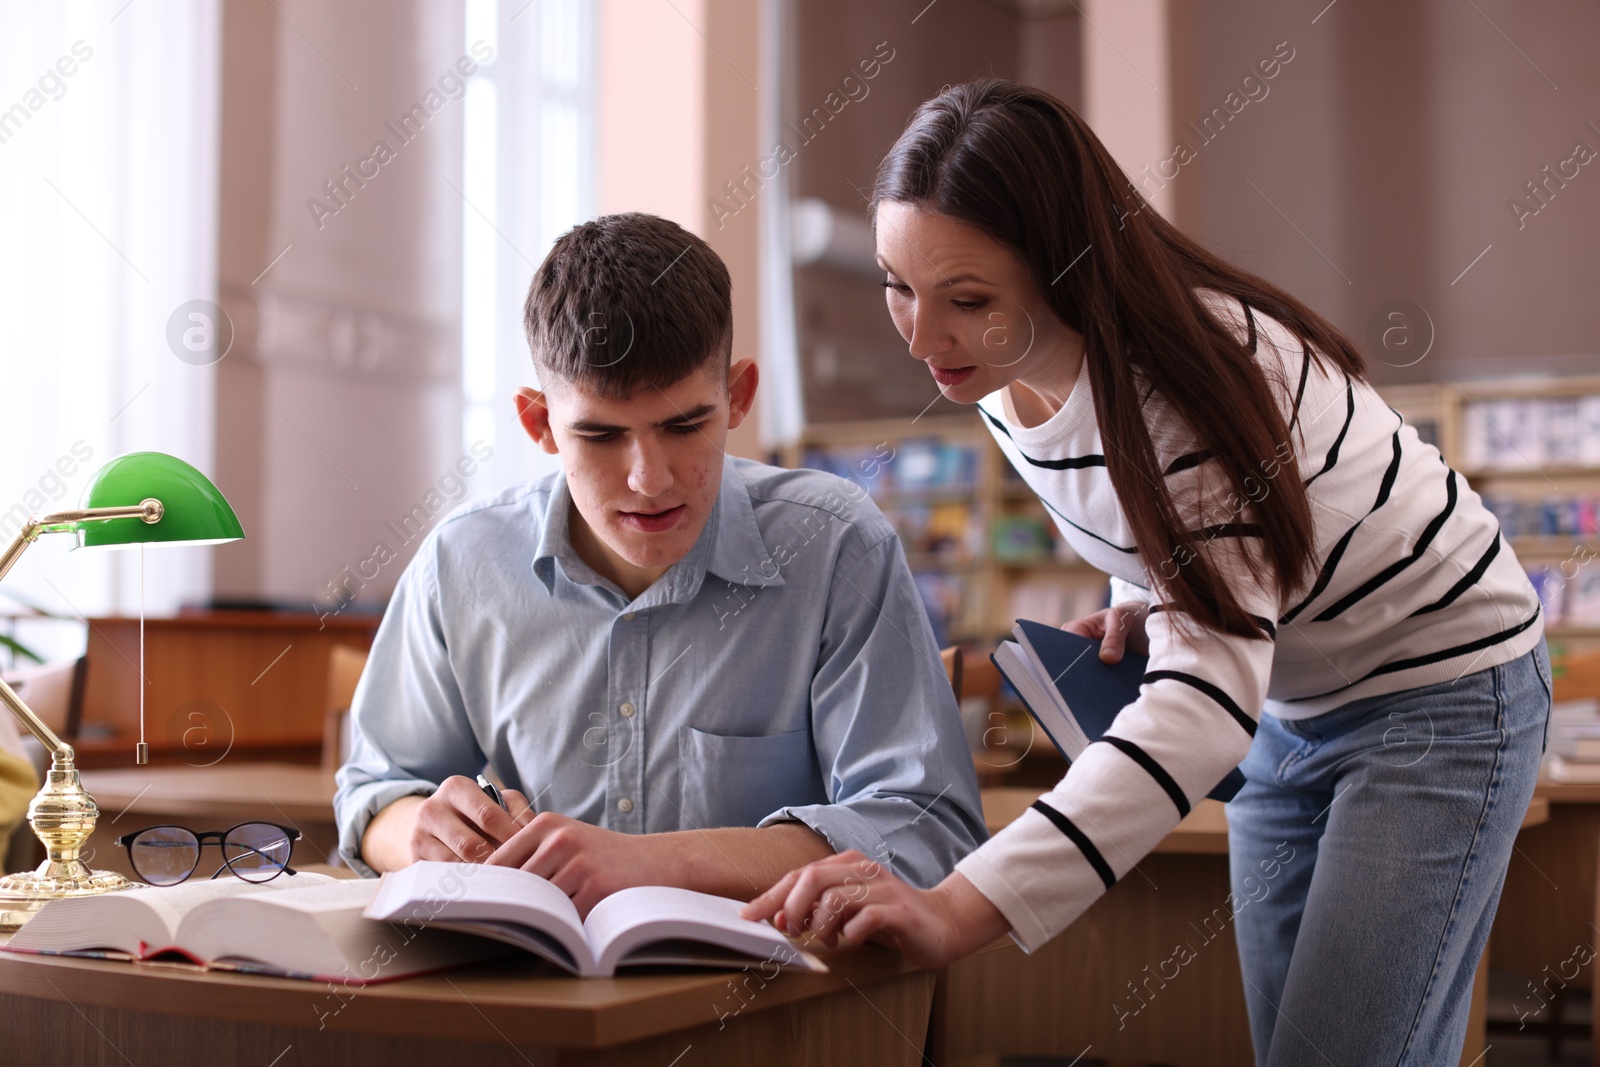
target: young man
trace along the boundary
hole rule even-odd
[[[553,880],[585,913],[602,897],[632,884],[676,885],[750,900],[795,865],[856,848],[917,885],[932,886],[985,837],[973,768],[950,689],[895,531],[856,484],[820,472],[783,470],[724,456],[725,437],[750,411],[759,375],[752,359],[732,360],[730,279],[723,263],[703,241],[663,218],[625,213],[582,224],[559,239],[532,280],[524,320],[543,390],[518,390],[520,422],[542,450],[561,456],[563,471],[461,509],[440,523],[404,571],[379,631],[352,710],[353,740],[335,801],[343,856],[363,874],[429,859],[481,861],[523,867]],[[488,762],[509,786],[503,811],[471,779]]]

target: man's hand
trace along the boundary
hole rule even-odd
[[[416,815],[408,837],[409,861],[426,860],[485,862],[493,852],[518,832],[519,826],[512,816],[493,802],[473,780],[462,776],[452,776],[444,781],[436,792],[416,806]]]
[[[586,917],[595,904],[613,892],[636,885],[671,884],[656,868],[658,838],[612,831],[551,812],[533,814],[525,797],[519,791],[507,789],[503,792],[510,810],[518,815],[519,828],[487,858],[487,863],[521,868],[548,879],[572,899],[581,917]]]
[[[1135,601],[1119,604],[1065,624],[1062,629],[1081,636],[1102,641],[1099,659],[1108,664],[1119,663],[1126,648],[1144,656],[1149,653],[1149,645],[1145,625],[1148,614],[1148,605]]]

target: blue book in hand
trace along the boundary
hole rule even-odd
[[[1026,709],[1069,763],[1109,730],[1117,714],[1137,698],[1149,658],[1127,650],[1115,666],[1099,659],[1100,642],[1030,620],[1018,620],[1013,632],[1016,641],[1003,641],[990,658],[1021,698]],[[1233,798],[1245,781],[1236,767],[1207,795],[1224,803]]]

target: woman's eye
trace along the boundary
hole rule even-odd
[[[973,301],[953,301],[953,304],[964,311],[974,311],[984,306],[986,302],[985,300],[977,300]]]
[[[903,293],[909,292],[909,287],[903,283],[895,282],[886,280],[880,283],[884,288],[894,292]]]

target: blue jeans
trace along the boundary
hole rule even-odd
[[[1543,644],[1514,661],[1448,682],[1361,700],[1304,721],[1264,715],[1243,769],[1247,782],[1227,808],[1236,932],[1257,1065],[1454,1065],[1464,1040],[1475,970],[1487,941],[1515,838],[1532,794],[1547,733],[1551,698],[1549,657]]]

